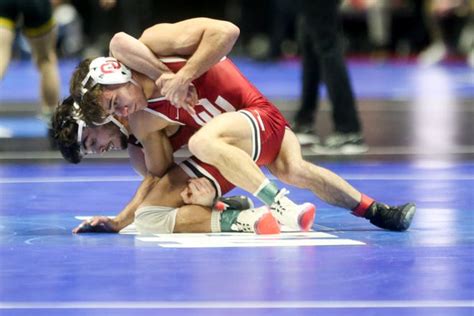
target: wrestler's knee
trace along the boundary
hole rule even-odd
[[[175,208],[159,206],[140,206],[135,213],[135,226],[138,232],[142,234],[156,234],[173,233],[176,221],[177,209]]]
[[[211,135],[206,133],[197,132],[189,139],[188,144],[188,148],[193,155],[202,160],[206,162],[213,158],[217,155],[217,151],[214,149],[217,139]]]

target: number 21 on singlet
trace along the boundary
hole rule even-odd
[[[200,125],[203,126],[213,118],[223,113],[228,112],[235,112],[236,108],[229,102],[219,95],[215,100],[214,104],[210,102],[207,98],[200,99],[198,104],[202,106],[205,111],[199,112],[192,116],[195,122]],[[217,104],[220,108],[216,107]]]

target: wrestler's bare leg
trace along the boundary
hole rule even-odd
[[[286,129],[282,144],[281,149],[277,158],[273,163],[267,166],[271,173],[284,182],[293,185],[297,187],[311,190],[317,196],[328,203],[334,205],[347,209],[353,209],[358,205],[361,199],[361,193],[354,188],[346,181],[334,173],[324,168],[315,165],[304,160],[301,153],[301,147],[296,136],[290,129]]]
[[[342,178],[327,169],[317,166],[304,160],[301,155],[301,149],[295,134],[291,130],[287,129],[285,133],[280,153],[275,161],[269,166],[269,170],[276,176],[283,181],[298,187],[309,189],[319,197],[328,203],[334,205],[351,210],[354,215],[366,218],[373,224],[381,228],[397,231],[403,231],[409,228],[413,217],[416,211],[416,207],[414,203],[408,203],[398,206],[390,206],[383,203],[379,203],[358,191]]]
[[[213,210],[209,207],[197,205],[184,205],[180,193],[187,187],[187,183],[190,178],[178,165],[169,171],[164,177],[159,180],[149,192],[137,210],[137,214],[140,214],[140,221],[136,220],[137,227],[143,223],[143,215],[149,209],[152,211],[145,215],[152,221],[156,221],[158,227],[163,221],[166,225],[161,227],[173,227],[172,233],[198,233],[228,231],[238,231],[255,232],[259,234],[272,234],[279,233],[279,225],[267,209],[253,209],[241,211],[237,210],[227,210],[220,212]],[[174,226],[170,221],[170,217],[162,221],[162,217],[155,215],[161,211],[164,206],[172,209],[168,210],[172,212],[176,211],[176,215],[174,219]],[[143,227],[149,224],[144,223]],[[152,227],[151,232],[156,228]],[[159,209],[155,208],[159,205]]]
[[[220,172],[228,181],[250,193],[254,193],[265,179],[265,175],[251,158],[252,148],[252,131],[247,119],[240,113],[236,112],[224,113],[214,118],[200,129],[197,133],[192,136],[188,143],[189,149],[193,154],[201,160],[216,167]]]
[[[173,208],[179,208],[176,217],[174,232],[186,232],[190,233],[199,232],[211,232],[211,208],[198,205],[185,205],[180,195],[181,192],[185,189],[190,178],[180,167],[175,166],[164,176],[160,179],[150,191],[144,200],[140,207],[147,206],[153,206],[157,205],[170,207]]]
[[[268,180],[251,157],[253,144],[252,137],[253,130],[244,114],[237,112],[227,112],[215,117],[191,137],[188,144],[189,150],[199,159],[217,168],[228,181],[260,198],[266,205],[270,206],[273,215],[277,218],[279,222],[295,230],[309,230],[314,220],[315,208],[311,203],[296,205],[286,196],[287,190],[279,190],[275,184]]]

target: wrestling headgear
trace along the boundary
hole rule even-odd
[[[116,59],[112,57],[98,57],[91,61],[89,67],[89,71],[84,79],[81,84],[81,88],[82,96],[89,91],[86,86],[90,79],[92,83],[89,88],[90,89],[97,84],[107,85],[120,84],[131,82],[135,84],[137,83],[132,79],[132,73],[130,69],[121,63]]]

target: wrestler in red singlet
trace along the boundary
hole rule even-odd
[[[289,125],[279,110],[258,91],[241,73],[229,58],[225,58],[211,68],[200,77],[192,82],[196,89],[200,102],[194,107],[196,114],[192,115],[183,109],[178,109],[163,98],[150,99],[146,111],[157,115],[170,122],[193,127],[199,129],[214,117],[225,112],[233,112],[238,111],[245,115],[252,127],[253,135],[253,149],[252,158],[259,165],[265,165],[271,163],[279,153],[285,130]],[[173,71],[178,71],[185,63],[185,59],[175,58],[165,58],[161,60]]]

